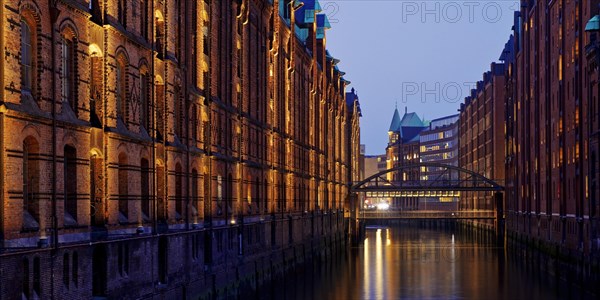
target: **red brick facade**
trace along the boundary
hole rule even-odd
[[[216,290],[209,286],[226,282],[218,276],[229,277],[238,253],[265,260],[262,249],[283,249],[317,239],[310,251],[341,237],[344,209],[359,141],[359,119],[358,100],[346,104],[345,81],[325,47],[325,37],[317,34],[318,26],[307,26],[308,38],[301,40],[295,31],[294,20],[280,17],[279,0],[202,1],[180,0],[77,0],[55,1],[26,0],[22,1],[0,1],[1,47],[6,52],[1,64],[0,137],[0,227],[1,299],[52,297],[66,298],[126,295],[135,299],[161,293],[178,298]],[[222,266],[227,272],[210,272],[210,266]],[[280,262],[289,261],[289,252],[281,251]]]
[[[589,255],[591,238],[590,233],[589,149],[589,118],[587,113],[593,100],[589,97],[587,63],[584,50],[589,41],[589,36],[584,30],[587,21],[597,13],[598,1],[567,1],[537,2],[535,6],[522,1],[520,20],[515,26],[514,47],[514,58],[507,70],[509,82],[507,86],[511,94],[507,95],[507,106],[509,122],[507,136],[507,185],[506,214],[508,231],[527,239],[542,241],[551,245],[559,245],[567,251],[578,251],[585,255]]]
[[[466,98],[460,109],[459,132],[459,166],[463,168],[477,173],[502,185],[504,184],[505,174],[504,160],[505,156],[505,137],[504,133],[505,115],[504,111],[505,93],[505,82],[504,65],[493,63],[490,70],[483,74],[483,80],[478,82],[476,88],[471,91],[471,95]],[[485,210],[496,209],[492,192],[461,192],[460,208],[467,210]],[[463,181],[468,174],[461,174]]]

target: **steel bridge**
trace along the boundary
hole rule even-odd
[[[496,217],[496,211],[492,210],[471,210],[449,211],[423,211],[419,210],[415,211],[364,211],[364,210],[359,213],[358,218],[362,220],[377,219],[389,219],[406,220],[419,219],[442,220],[462,220],[466,219],[475,220],[494,220]]]
[[[504,188],[494,180],[489,179],[482,175],[460,167],[445,164],[421,162],[414,164],[400,166],[380,172],[359,182],[353,183],[350,190],[352,194],[363,193],[368,197],[383,198],[406,197],[459,197],[461,192],[492,192],[496,201],[494,210],[468,210],[446,211],[419,210],[407,211],[392,210],[388,211],[372,211],[366,210],[360,205],[354,205],[356,213],[354,217],[358,219],[453,219],[491,220],[503,217],[503,194]],[[419,175],[419,179],[407,180],[389,180],[386,175],[393,173],[403,174],[409,172],[413,174],[421,174],[422,169],[436,170],[436,177],[424,179]]]
[[[504,232],[504,210],[503,187],[495,181],[475,172],[455,166],[446,164],[421,162],[415,164],[400,166],[380,172],[362,181],[350,184],[350,221],[348,230],[353,244],[358,245],[364,238],[366,223],[372,220],[488,220],[493,222],[496,232],[499,246],[503,240]],[[459,197],[461,192],[492,192],[494,196],[494,210],[459,210],[455,211],[409,210],[387,210],[377,211],[365,210],[357,194],[364,193],[371,197],[387,198],[402,197]],[[409,180],[389,180],[395,176],[385,176],[396,171],[403,176],[397,176]],[[421,177],[421,170],[427,170],[436,175],[431,178]],[[406,178],[403,174],[410,174]]]

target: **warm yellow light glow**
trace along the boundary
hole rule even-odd
[[[96,44],[90,44],[88,49],[89,53],[90,56],[95,57],[102,57],[103,55],[102,51],[98,45]]]

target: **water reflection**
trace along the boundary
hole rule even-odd
[[[475,235],[455,230],[433,230],[400,225],[395,227],[368,229],[365,240],[362,246],[343,255],[337,255],[327,262],[315,261],[297,272],[266,288],[255,298],[266,299],[528,299],[552,299],[575,298],[584,299],[589,297],[576,294],[577,290],[552,281],[544,274],[508,260],[504,251],[496,247],[493,236]]]

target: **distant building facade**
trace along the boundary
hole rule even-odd
[[[386,151],[387,168],[390,169],[402,166],[407,166],[419,163],[420,159],[420,133],[427,128],[429,124],[420,119],[416,113],[408,113],[407,107],[402,119],[396,107],[394,112],[388,133],[389,142]],[[387,174],[387,180],[392,181],[416,181],[420,180],[419,168],[411,169],[401,172],[391,172]],[[397,197],[391,199],[391,206],[400,209],[417,210],[419,205],[418,197]]]
[[[458,166],[459,157],[458,155],[459,141],[458,128],[459,114],[436,119],[431,121],[428,128],[424,130],[420,133],[420,161],[424,163],[436,163],[454,166]],[[456,191],[450,192],[429,192],[434,194],[427,194],[427,191],[420,200],[420,209],[424,209],[439,210],[439,209],[454,210],[458,208],[458,203],[460,192]],[[422,181],[429,181],[446,182],[449,184],[458,180],[459,176],[458,172],[442,167],[421,167],[420,174]]]
[[[365,173],[365,177],[363,178],[368,178],[374,175],[387,169],[387,158],[386,154],[382,154],[380,155],[366,155],[364,158]]]
[[[504,183],[505,169],[504,165],[505,137],[504,131],[505,105],[505,89],[504,64],[492,63],[490,71],[483,74],[483,80],[478,82],[476,87],[460,106],[459,135],[459,166],[466,169],[482,175],[497,182]],[[481,209],[486,210],[496,208],[491,192],[462,192],[460,202],[460,209],[475,210]],[[466,173],[460,176],[467,176]]]

